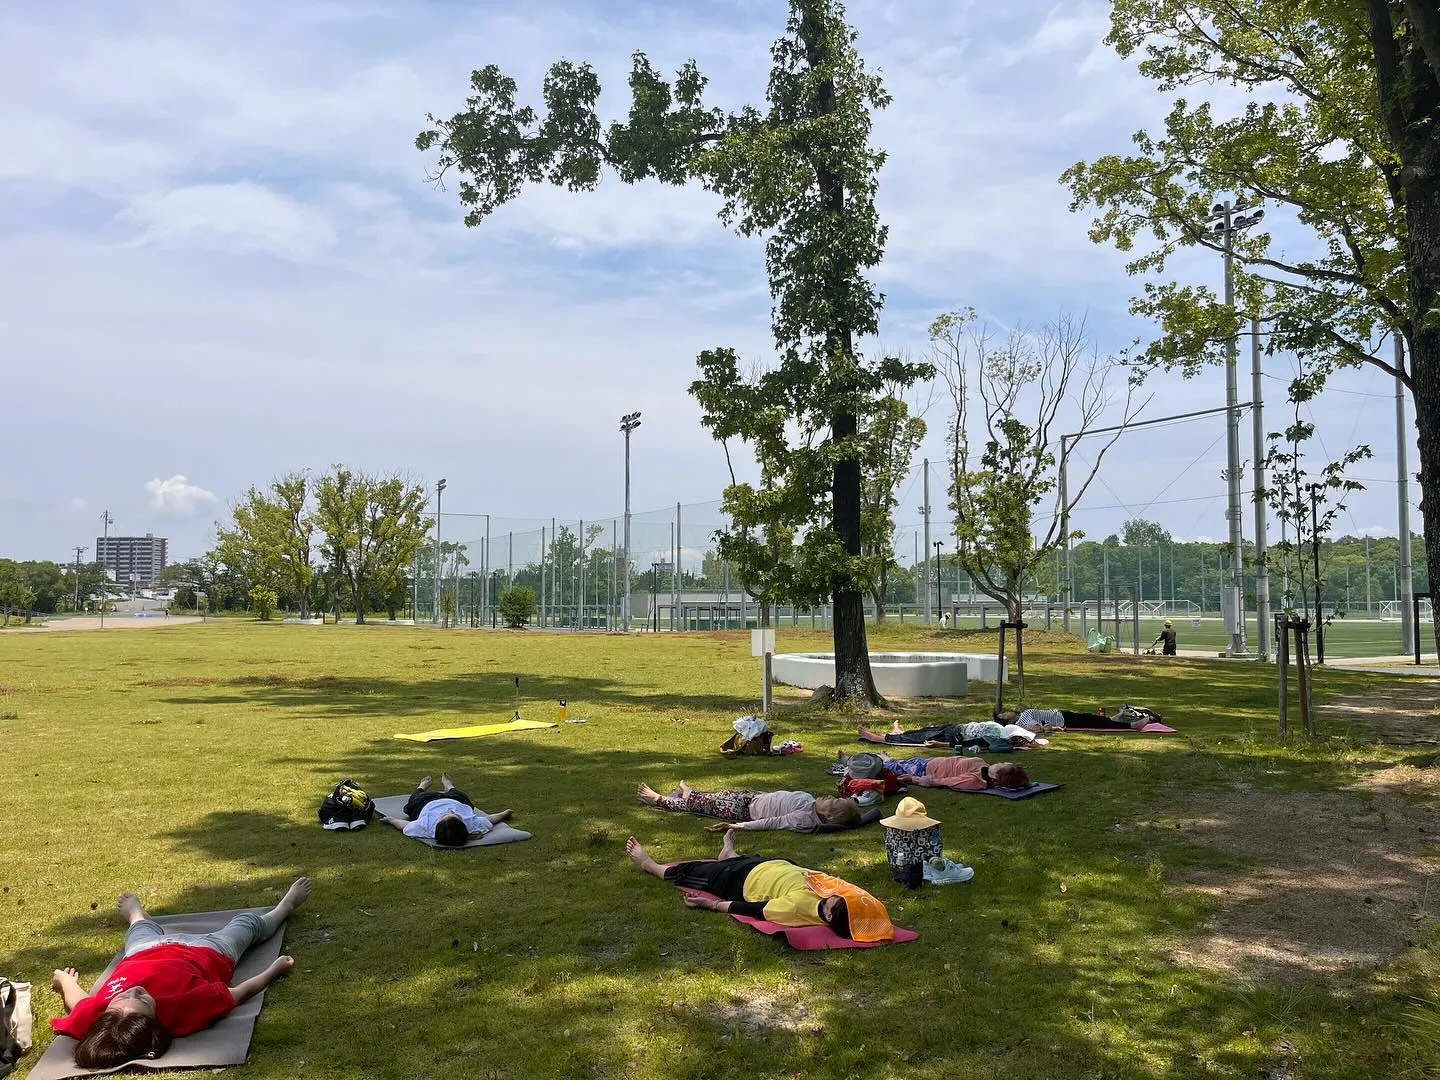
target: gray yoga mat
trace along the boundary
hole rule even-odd
[[[150,1069],[200,1069],[242,1064],[246,1058],[256,1019],[261,1009],[265,994],[263,990],[207,1029],[175,1040],[167,1054],[157,1059],[141,1059],[113,1069],[101,1070],[82,1069],[75,1064],[73,1055],[77,1040],[58,1034],[28,1075],[29,1080],[52,1080],[109,1073],[134,1066]],[[269,907],[151,917],[168,930],[185,933],[209,933],[219,929],[244,910],[263,915]],[[281,954],[285,929],[283,924],[279,931],[266,941],[254,946],[243,955],[231,980],[232,985],[259,974]],[[94,984],[105,982],[121,958],[118,953]]]
[[[503,822],[494,826],[490,832],[478,839],[471,839],[464,848],[495,845],[532,839],[530,832],[516,829]],[[403,809],[409,795],[398,795],[385,797],[374,800],[377,812],[387,817],[403,818]],[[407,838],[417,839],[433,848],[441,848],[432,838]]]

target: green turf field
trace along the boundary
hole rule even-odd
[[[1435,755],[1375,745],[1363,730],[1331,719],[1323,747],[1272,741],[1273,669],[1226,662],[1089,657],[1075,641],[1029,635],[1027,696],[1038,703],[1151,702],[1182,730],[1175,737],[1067,736],[1022,759],[1033,775],[1068,787],[1023,803],[926,790],[927,807],[944,822],[946,853],[976,867],[974,882],[909,894],[888,877],[879,828],[823,838],[773,833],[742,837],[742,848],[841,873],[880,896],[919,942],[865,951],[795,953],[717,914],[685,910],[676,891],[628,866],[623,843],[634,832],[663,860],[712,855],[718,841],[695,819],[645,809],[632,798],[637,783],[826,790],[825,765],[838,748],[854,749],[853,719],[792,710],[775,721],[778,736],[803,740],[806,752],[789,758],[726,760],[716,752],[732,718],[756,705],[759,671],[744,634],[634,637],[225,623],[143,631],[0,634],[0,973],[35,981],[39,1041],[61,1002],[48,988],[52,968],[75,964],[88,985],[121,941],[114,897],[132,887],[154,913],[244,906],[273,900],[298,873],[313,875],[317,892],[287,934],[297,973],[270,990],[244,1077],[594,1077],[1258,1077],[1289,1061],[1295,1077],[1419,1076],[1436,1061],[1435,1029],[1396,1020],[1435,992],[1434,919],[1414,927],[1419,944],[1392,967],[1270,986],[1175,962],[1167,949],[1204,929],[1216,901],[1179,883],[1185,870],[1250,865],[1159,822],[1172,802],[1200,793],[1334,791],[1381,763],[1432,763]],[[320,830],[314,813],[325,790],[348,775],[375,794],[400,793],[445,768],[486,808],[511,807],[533,842],[464,852],[434,852],[383,826],[344,836]],[[560,698],[589,723],[472,741],[422,745],[392,739],[393,733],[508,719],[518,672],[525,718],[550,719]],[[875,648],[984,648],[989,638],[888,627],[873,633]],[[1321,693],[1379,685],[1373,676],[1323,671]],[[782,649],[822,648],[824,636],[781,629]],[[986,686],[965,712],[984,717]]]
[[[1325,630],[1326,657],[1347,658],[1394,656],[1402,654],[1399,620],[1385,620],[1360,614],[1334,620]],[[1228,636],[1220,616],[1211,614],[1199,617],[1183,615],[1172,618],[1179,635],[1178,644],[1179,649],[1201,649],[1219,652],[1228,646]],[[1154,641],[1163,626],[1163,619],[1145,617],[1140,620],[1140,643],[1142,651]],[[1118,637],[1125,651],[1132,651],[1133,629],[1128,617],[1122,618]],[[1246,626],[1247,641],[1253,651],[1256,641],[1256,622],[1252,614]],[[979,617],[962,617],[958,624],[962,629],[979,628]],[[1116,635],[1115,621],[1107,615],[1103,625],[1105,635]],[[1052,616],[1052,628],[1057,631],[1063,629],[1058,606]],[[1029,626],[1037,628],[1044,627],[1043,617],[1031,616],[1026,619]],[[1080,633],[1080,621],[1077,615],[1071,619],[1071,632]],[[998,614],[992,613],[988,621],[991,627],[998,625]],[[1434,652],[1433,642],[1422,637],[1427,652]],[[1087,627],[1095,625],[1092,611],[1086,623]],[[1428,633],[1428,624],[1422,624],[1422,633]],[[1312,632],[1312,652],[1314,648],[1314,636]]]

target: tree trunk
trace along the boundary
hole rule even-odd
[[[365,603],[363,598],[365,594],[363,581],[357,579],[352,582],[356,608],[356,625],[365,625]]]
[[[767,600],[759,601],[759,623],[761,629],[771,627],[771,603]]]
[[[1418,437],[1421,498],[1420,510],[1426,521],[1424,536],[1426,563],[1432,590],[1440,579],[1440,527],[1433,523],[1440,522],[1440,326],[1433,314],[1440,301],[1440,176],[1407,184],[1407,250],[1412,318],[1410,367]],[[1440,605],[1432,604],[1432,630],[1440,648]]]
[[[836,660],[836,676],[835,693],[836,699],[863,706],[883,704],[883,700],[875,690],[869,660],[862,592],[858,590],[836,591],[833,595],[833,641]],[[847,659],[842,666],[842,656]]]

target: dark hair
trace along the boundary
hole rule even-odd
[[[825,922],[836,935],[847,939],[851,937],[847,901],[842,897],[837,897],[831,909],[831,915]]]
[[[110,1069],[141,1058],[159,1058],[168,1051],[173,1040],[171,1033],[153,1017],[131,1011],[115,1011],[106,1009],[96,1020],[75,1048],[74,1057],[76,1065],[88,1069]]]
[[[441,846],[462,847],[468,843],[469,835],[465,822],[457,816],[447,816],[438,821],[435,828],[435,842]]]
[[[998,787],[1009,789],[1020,790],[1031,786],[1031,781],[1024,767],[1014,762],[1004,762],[992,768],[991,775]]]

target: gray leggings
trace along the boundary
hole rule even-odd
[[[170,932],[157,922],[147,918],[132,924],[126,932],[123,954],[126,958],[146,949],[165,944],[179,944],[212,948],[237,963],[242,955],[252,946],[268,939],[279,929],[280,921],[271,912],[263,915],[243,913],[236,916],[220,930],[205,934]]]

